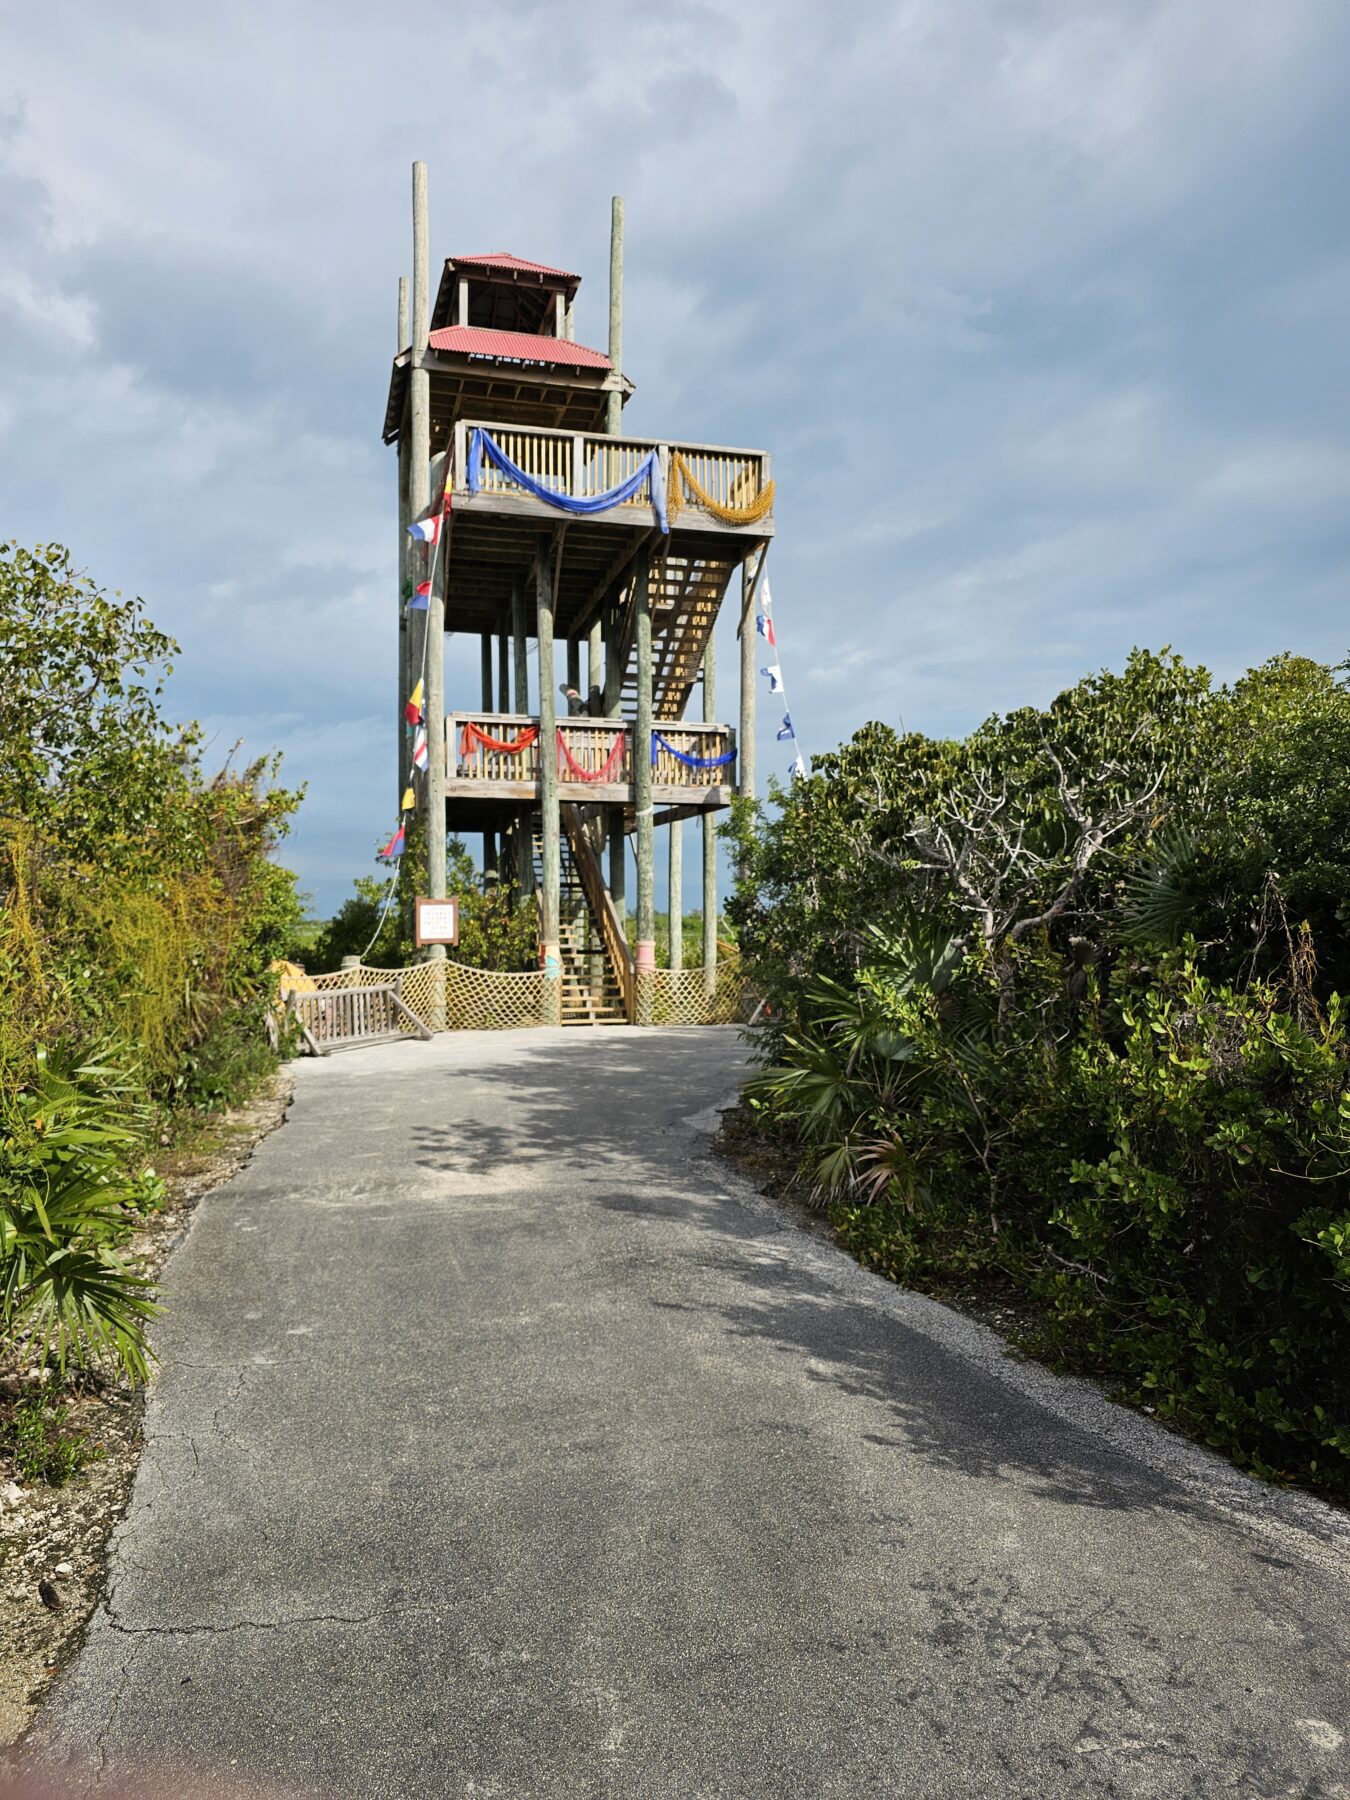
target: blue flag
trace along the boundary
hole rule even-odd
[[[783,717],[782,726],[777,732],[777,740],[781,741],[794,739],[795,735],[791,721],[790,714],[785,713]]]

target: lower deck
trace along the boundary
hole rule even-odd
[[[446,719],[446,797],[452,803],[538,803],[542,787],[542,753],[538,717],[515,713],[455,712]],[[655,726],[649,751],[654,805],[677,809],[677,817],[730,806],[736,783],[736,733],[730,725],[681,721]],[[574,716],[556,721],[557,792],[561,801],[632,805],[635,797],[635,725],[621,718]]]

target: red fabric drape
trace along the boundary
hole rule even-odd
[[[490,737],[470,721],[461,730],[461,757],[467,757],[475,743],[488,750],[506,754],[517,754],[538,740],[538,726],[529,727],[511,742]]]
[[[625,746],[625,734],[620,731],[606,761],[599,770],[588,770],[576,761],[566,743],[562,729],[560,727],[557,735],[560,760],[559,775],[563,774],[563,764],[574,780],[595,783],[612,780],[617,766],[621,763]]]

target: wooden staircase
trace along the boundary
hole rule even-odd
[[[578,818],[562,833],[560,847],[559,945],[562,966],[560,1005],[563,1026],[622,1024],[630,1022],[623,984],[604,931],[588,897],[577,853],[586,854],[586,845],[575,843],[576,831],[585,829]],[[542,839],[536,831],[533,842],[536,890],[543,890]],[[577,814],[580,809],[566,805],[563,814]]]
[[[695,558],[673,554],[651,564],[653,716],[658,722],[682,719],[701,671],[704,651],[732,575],[740,560]],[[630,601],[625,622],[623,649],[624,667],[623,710],[631,717],[636,709],[636,660],[633,654],[634,612]]]

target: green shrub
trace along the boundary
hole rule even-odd
[[[133,1227],[135,1201],[147,1190],[124,1173],[136,1159],[150,1111],[133,1080],[109,1062],[62,1069],[44,1053],[38,1053],[36,1076],[30,1086],[5,1099],[0,1138],[0,1344],[9,1352],[20,1334],[27,1334],[40,1362],[51,1356],[60,1371],[108,1356],[127,1377],[144,1380],[148,1370],[144,1325],[155,1312],[148,1281],[132,1272],[122,1254]]]
[[[1336,672],[1284,657],[1221,691],[1173,659],[1134,655],[1124,677],[1091,677],[1047,708],[989,722],[961,744],[938,744],[869,727],[792,789],[772,823],[736,820],[741,885],[733,904],[751,977],[774,1002],[747,1099],[766,1127],[796,1147],[802,1180],[826,1201],[843,1242],[887,1276],[945,1291],[989,1283],[1016,1289],[1035,1310],[1034,1342],[1064,1365],[1102,1374],[1125,1395],[1268,1476],[1350,1493],[1350,1045],[1346,1007],[1325,972],[1349,970],[1342,794],[1350,699]],[[1289,909],[1292,895],[1317,919],[1317,930]]]

